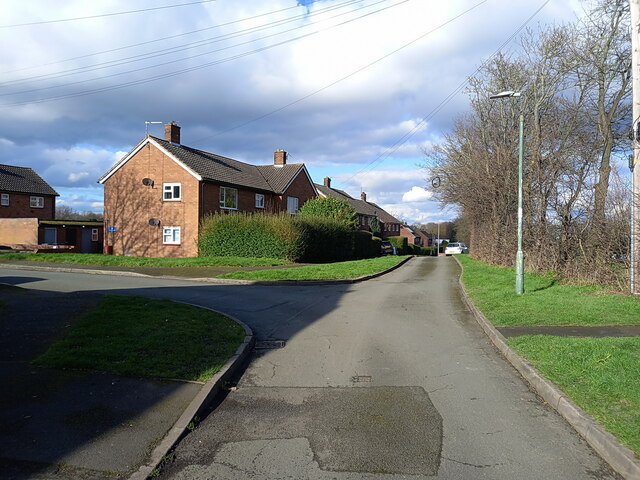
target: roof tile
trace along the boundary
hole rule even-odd
[[[8,192],[59,196],[59,194],[32,169],[27,167],[22,167],[0,164],[0,190]]]

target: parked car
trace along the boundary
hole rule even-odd
[[[395,255],[396,253],[396,248],[392,245],[390,241],[382,241],[381,244],[381,254],[384,255]]]
[[[445,251],[445,255],[450,256],[448,255],[457,254],[468,254],[469,250],[465,243],[451,243],[446,246]]]

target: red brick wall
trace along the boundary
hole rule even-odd
[[[9,194],[9,206],[0,206],[0,218],[37,218],[43,220],[53,220],[55,217],[55,196],[48,195],[32,195],[44,198],[44,208],[31,208],[30,201],[31,194],[13,193],[12,192],[0,191],[0,193],[4,193]]]
[[[272,194],[234,187],[238,192],[238,206],[237,210],[220,208],[220,185],[211,183],[205,183],[203,189],[202,215],[223,211],[259,212],[274,213],[274,195]],[[263,193],[265,208],[255,208],[255,197],[256,193]]]
[[[119,255],[159,257],[180,257],[197,256],[197,244],[199,197],[199,181],[174,161],[151,144],[147,144],[104,183],[105,209],[105,247],[113,246],[113,253]],[[163,245],[163,226],[172,226],[181,227],[181,245]],[[181,183],[181,201],[163,201],[163,183]],[[148,222],[150,218],[160,219],[160,226],[151,226]],[[147,186],[142,183],[142,178],[151,178],[154,182],[153,186]],[[108,232],[108,227],[116,227],[116,233]]]
[[[288,188],[283,195],[276,197],[276,208],[280,211],[287,212],[287,197],[298,197],[298,206],[300,207],[308,200],[316,196],[315,191],[313,187],[305,173],[301,171]]]

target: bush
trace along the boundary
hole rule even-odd
[[[297,253],[297,257],[291,260],[303,262],[328,262],[348,260],[353,258],[354,248],[354,231],[343,223],[334,219],[315,217],[293,217],[292,222],[299,235]]]
[[[432,247],[422,247],[420,248],[421,254],[420,252],[421,255],[430,256],[436,256],[436,250],[437,250],[435,246],[430,246]]]
[[[397,236],[387,238],[391,243],[396,249],[398,255],[403,255],[407,254],[409,250],[408,245],[408,241],[407,237]]]
[[[332,219],[340,223],[353,230],[358,229],[358,215],[355,209],[345,201],[334,197],[318,197],[309,200],[303,204],[298,213],[298,216],[307,218],[312,217],[318,217],[326,219]]]
[[[300,235],[288,214],[274,215],[235,213],[217,213],[207,216],[202,220],[198,244],[200,256],[220,256],[263,257],[281,258],[294,261],[300,254]]]
[[[356,259],[372,258],[380,255],[382,239],[373,236],[371,232],[363,231],[353,231],[354,245],[353,258]]]
[[[216,213],[203,218],[201,226],[201,231],[198,241],[199,255],[207,256],[275,257],[300,262],[328,262],[348,260],[355,258],[369,258],[380,254],[380,243],[373,240],[370,233],[355,231],[341,222],[328,218],[297,216],[293,217],[285,213],[279,215],[236,213]]]

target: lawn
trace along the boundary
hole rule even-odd
[[[508,343],[517,353],[530,361],[547,378],[556,384],[578,405],[595,418],[624,444],[640,455],[640,337],[579,338],[529,335],[507,339]],[[609,293],[602,287],[565,285],[552,275],[525,274],[525,292],[522,296],[515,293],[515,270],[492,266],[465,256],[459,256],[464,268],[462,279],[466,290],[475,304],[495,326],[574,325],[578,326],[640,324],[640,298]]]
[[[464,266],[463,281],[466,289],[476,305],[495,326],[540,325],[609,325],[640,324],[640,298],[615,294],[607,294],[603,287],[564,285],[552,275],[525,274],[525,292],[522,296],[515,293],[515,272],[511,269],[496,267],[474,260],[466,255],[457,257]]]
[[[131,267],[188,267],[211,266],[268,266],[287,265],[291,263],[283,259],[269,258],[225,257],[205,257],[171,258],[137,257],[96,254],[64,253],[7,253],[0,256],[0,260],[17,260],[39,262],[75,264],[106,266]]]
[[[245,330],[235,322],[211,311],[175,302],[138,297],[107,295],[95,309],[74,321],[69,333],[62,339],[54,344],[41,356],[35,360],[36,364],[51,367],[95,370],[128,376],[170,378],[205,381],[217,372],[235,352],[245,337]]]
[[[240,271],[221,275],[216,278],[223,278],[249,280],[264,281],[291,280],[323,280],[352,279],[377,273],[392,267],[396,265],[406,258],[401,256],[385,256],[370,259],[301,266],[302,267],[251,271],[247,272]]]
[[[576,403],[600,422],[605,428],[618,437],[621,442],[640,455],[640,337],[620,338],[575,338],[540,336],[524,336],[508,339],[508,343],[517,353],[531,361],[542,374],[556,384]]]

